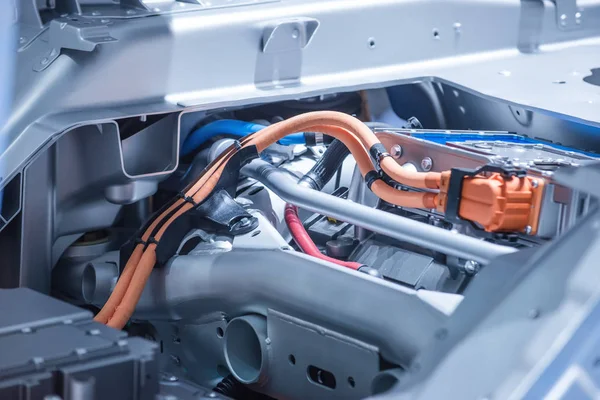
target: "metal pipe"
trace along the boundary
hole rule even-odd
[[[326,215],[357,226],[400,240],[451,255],[485,264],[489,263],[493,258],[518,251],[514,248],[494,244],[409,219],[376,209],[371,208],[323,193],[304,188],[293,181],[288,174],[261,160],[256,160],[241,169],[243,174],[259,181],[285,201],[310,211]]]

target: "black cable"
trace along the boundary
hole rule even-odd
[[[340,141],[336,139],[329,146],[322,156],[311,169],[309,172],[300,179],[299,183],[310,187],[315,190],[320,191],[331,180],[334,175],[340,168],[345,159],[350,153],[347,147]]]

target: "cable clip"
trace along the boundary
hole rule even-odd
[[[370,170],[365,176],[364,179],[366,184],[370,191],[371,187],[376,180],[381,180],[383,175],[379,172],[374,170]]]
[[[386,147],[381,143],[375,143],[369,150],[370,155],[374,159],[377,164],[378,168],[380,167],[380,164],[383,159],[383,158],[391,156],[387,151]]]
[[[182,199],[186,202],[191,204],[195,207],[196,207],[200,204],[196,202],[195,202],[193,198],[193,197],[185,195],[185,193],[183,193],[179,192],[177,195],[178,198]]]

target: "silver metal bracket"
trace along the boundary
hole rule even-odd
[[[38,72],[42,71],[48,67],[60,54],[61,49],[68,49],[86,52],[90,52],[94,50],[98,44],[110,43],[118,40],[109,35],[108,24],[96,19],[60,18],[50,22],[48,31],[50,50],[36,60],[33,69]]]
[[[297,18],[293,19],[271,23],[264,28],[262,42],[262,51],[265,53],[300,50],[306,47],[310,42],[319,25],[319,21],[311,18]]]
[[[577,0],[551,0],[555,3],[556,11],[557,24],[560,30],[571,30],[580,29],[582,25],[583,12],[577,5]]]
[[[291,19],[278,20],[271,23],[267,23],[263,30],[261,49],[258,58],[255,79],[255,84],[264,89],[274,88],[297,85],[300,80],[304,48],[309,45],[319,25],[319,21],[311,18],[295,18]]]

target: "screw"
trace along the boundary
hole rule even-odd
[[[529,233],[530,235],[532,231],[532,227],[530,226],[526,226],[524,230],[525,234],[529,235]]]
[[[479,271],[480,267],[479,263],[476,263],[478,262],[471,260],[469,260],[465,262],[464,267],[465,272],[471,275],[473,275],[477,273]]]
[[[535,188],[539,187],[539,182],[536,180],[532,180],[531,183],[532,187]]]
[[[537,309],[531,309],[528,314],[528,317],[532,319],[537,319],[540,315],[540,311]]]
[[[402,147],[399,145],[393,145],[391,149],[391,154],[393,158],[397,159],[401,157],[402,155]]]
[[[298,29],[294,29],[292,32],[292,38],[297,39],[299,36],[299,31]]]
[[[102,15],[101,14],[101,13],[97,11],[93,11],[91,14],[91,15],[96,16]]]
[[[422,169],[427,172],[428,171],[429,171],[432,169],[433,163],[432,159],[430,157],[426,157],[422,159],[421,164]]]
[[[20,44],[24,44],[27,40],[26,37],[20,37],[19,40]]]
[[[239,226],[243,228],[247,227],[251,225],[251,220],[247,217],[243,217],[239,222]]]

